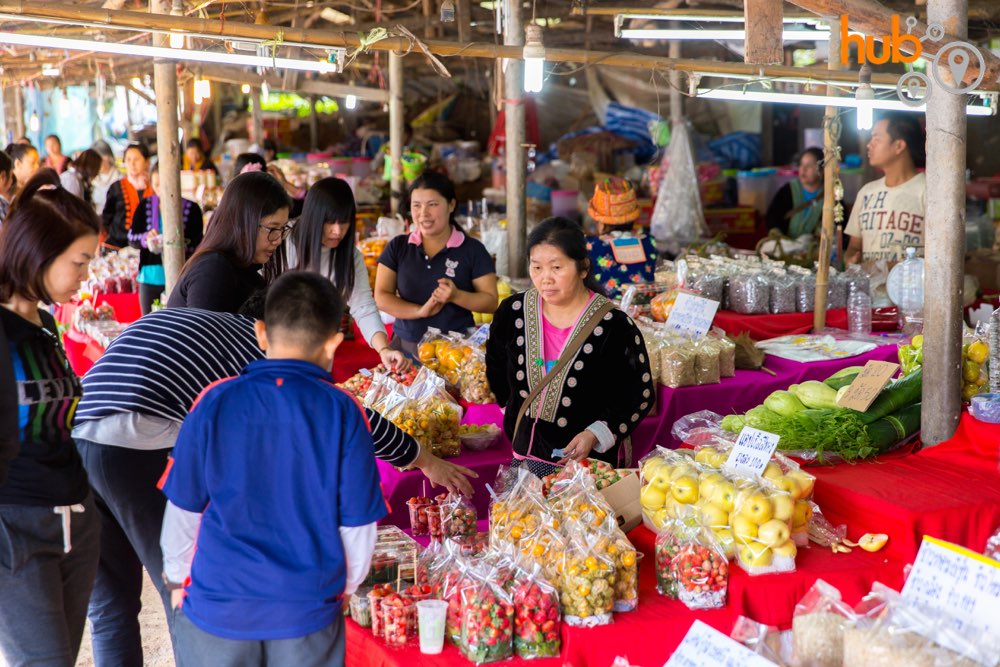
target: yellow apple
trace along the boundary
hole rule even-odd
[[[752,542],[741,548],[740,553],[741,564],[751,567],[768,567],[772,564],[773,556],[771,549],[767,546],[758,542]]]
[[[669,477],[660,472],[653,477],[650,481],[650,485],[657,489],[659,491],[665,494],[669,492],[670,488],[670,481]]]
[[[798,481],[792,477],[783,475],[779,478],[772,481],[777,488],[789,494],[790,498],[794,500],[799,496],[801,492]]]
[[[643,479],[648,481],[657,475],[662,473],[668,465],[663,459],[655,457],[647,460],[642,464],[642,468],[641,470]],[[669,477],[669,473],[665,476]]]
[[[712,447],[704,447],[698,451],[694,457],[696,462],[711,466],[710,460],[711,462],[713,455],[718,454],[718,451]]]
[[[721,508],[714,504],[709,503],[701,507],[701,517],[704,525],[713,528],[721,528],[729,525],[729,514]]]
[[[785,557],[794,559],[797,554],[797,547],[794,541],[790,540],[785,543],[772,548],[775,557]]]
[[[727,512],[732,512],[734,507],[736,493],[734,484],[727,480],[717,485],[713,493],[709,498],[710,502],[717,505]]]
[[[803,500],[799,500],[795,502],[794,513],[792,519],[792,523],[793,529],[797,531],[808,526],[813,516],[813,510],[809,501]]]
[[[771,500],[773,507],[773,518],[786,522],[791,521],[793,517],[795,508],[795,503],[789,495],[782,493],[771,496]]]
[[[640,495],[640,503],[644,509],[656,510],[664,507],[666,495],[656,487],[651,484],[643,488]]]
[[[708,499],[712,497],[716,487],[727,480],[719,473],[713,472],[701,475],[699,486],[699,494],[701,498]]]
[[[682,477],[687,476],[697,479],[698,477],[698,473],[693,466],[686,463],[680,463],[671,469],[669,477],[672,482]]]
[[[783,544],[789,540],[790,536],[790,529],[786,523],[777,519],[772,519],[761,525],[758,529],[758,534],[757,539],[768,546],[773,547]]]
[[[670,519],[669,512],[665,509],[660,509],[653,512],[651,519],[657,527],[658,528],[662,529]]]
[[[663,506],[663,509],[668,517],[675,518],[678,516],[678,509],[680,505],[669,493],[665,498]]]
[[[766,479],[773,481],[777,480],[784,476],[783,471],[777,463],[769,462],[761,476]]]
[[[795,500],[801,500],[811,496],[815,485],[815,477],[804,471],[800,470],[795,470],[788,475],[798,483],[800,495]]]
[[[671,487],[671,494],[676,501],[685,504],[692,504],[698,501],[699,495],[699,487],[697,478],[689,475],[685,475],[674,480]]]
[[[724,551],[727,559],[732,559],[735,555],[736,542],[731,530],[727,529],[713,529],[713,532],[717,540]]]
[[[719,452],[711,456],[709,460],[709,465],[715,468],[721,468],[725,464],[728,459],[728,455],[724,453]]]
[[[758,532],[758,526],[749,519],[741,515],[737,515],[732,518],[731,526],[734,537],[740,542],[745,544],[751,542],[756,539]]]
[[[769,499],[762,493],[758,492],[750,495],[741,506],[739,513],[760,526],[773,518],[773,506]]]

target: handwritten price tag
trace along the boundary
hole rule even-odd
[[[837,403],[839,406],[856,410],[860,412],[865,412],[899,368],[899,364],[889,362],[872,360],[868,362],[862,370],[856,377],[845,393]]]
[[[925,535],[910,574],[902,591],[903,600],[942,618],[942,624],[954,630],[956,634],[942,633],[938,639],[950,649],[961,653],[968,644],[962,637],[972,638],[978,641],[993,641],[993,654],[1000,653],[1000,562],[956,545]]]
[[[719,306],[719,302],[701,297],[687,292],[679,292],[675,302],[668,316],[666,324],[667,329],[695,339],[700,338],[709,331]]]
[[[699,620],[696,620],[679,646],[664,667],[771,667],[775,664]]]
[[[735,445],[734,445],[724,466],[742,473],[760,477],[764,471],[776,449],[781,436],[775,434],[749,427],[744,427],[741,432]]]
[[[647,258],[645,251],[639,239],[635,238],[621,238],[612,240],[611,245],[613,255],[617,264],[634,264],[646,262]]]

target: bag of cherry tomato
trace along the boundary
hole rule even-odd
[[[568,544],[563,560],[559,585],[565,622],[572,626],[592,627],[611,623],[615,596],[616,566],[613,558],[607,551],[608,542],[602,542],[599,535],[581,530],[570,523]]]
[[[394,592],[393,586],[390,584],[375,585],[372,590],[368,593],[368,597],[370,604],[371,628],[374,636],[380,638],[384,637],[384,632],[382,608],[382,604],[383,600]]]
[[[405,646],[411,638],[415,637],[417,633],[417,611],[415,603],[406,596],[398,593],[393,593],[383,599],[381,606],[383,621],[384,637],[387,645],[397,647]]]
[[[474,571],[472,575],[473,584],[463,590],[461,633],[459,649],[466,658],[475,664],[484,664],[504,660],[513,656],[513,641],[514,607],[511,595],[496,583],[497,574],[493,568],[483,567]]]
[[[556,588],[545,579],[539,566],[535,565],[531,573],[518,584],[513,593],[514,611],[514,648],[517,656],[526,659],[556,657],[560,655],[561,643],[561,616],[559,594]]]
[[[444,537],[449,538],[459,538],[476,535],[477,530],[477,523],[478,519],[476,510],[469,500],[459,494],[448,494],[439,504],[441,508],[441,518]]]
[[[700,525],[681,532],[679,547],[671,562],[679,600],[689,608],[695,610],[724,608],[726,602],[729,574],[729,566],[724,550],[711,530]]]
[[[654,561],[657,583],[657,591],[670,599],[678,599],[678,589],[677,582],[673,568],[673,559],[680,549],[681,543],[675,532],[674,524],[670,522],[658,533],[655,543]]]

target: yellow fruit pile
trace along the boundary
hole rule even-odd
[[[989,355],[989,348],[987,344],[979,339],[963,346],[962,377],[963,382],[962,397],[965,402],[969,402],[974,395],[988,391],[988,372],[986,363]]]
[[[794,522],[795,506],[792,495],[765,480],[757,481],[745,479],[738,481],[734,506],[729,518],[729,524],[736,546],[739,564],[750,574],[794,571],[797,548],[792,536],[792,527]]]
[[[377,270],[378,260],[387,244],[389,239],[385,238],[370,238],[361,242],[359,249],[363,255],[364,261],[368,274],[370,286],[374,289],[375,277]]]
[[[498,303],[501,303],[512,294],[511,285],[505,280],[501,279],[497,281],[498,297]],[[492,323],[493,319],[493,313],[473,313],[474,321],[476,325],[479,325]]]

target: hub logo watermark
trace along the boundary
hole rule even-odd
[[[980,50],[969,42],[953,41],[942,46],[935,55],[924,55],[923,41],[941,42],[947,33],[941,24],[930,24],[924,36],[918,38],[910,32],[919,24],[915,17],[906,18],[906,32],[900,31],[900,16],[892,16],[890,33],[879,40],[874,37],[849,33],[848,16],[840,16],[840,55],[842,64],[850,64],[850,45],[857,46],[859,63],[884,64],[888,63],[911,64],[921,57],[928,61],[933,83],[929,75],[913,71],[905,73],[897,82],[897,95],[901,101],[911,106],[922,106],[930,98],[935,84],[954,94],[970,94],[983,82],[986,66],[985,59]],[[963,83],[966,73],[974,63],[978,69],[978,75],[968,84]],[[946,65],[952,76],[952,81],[942,80],[940,65]],[[875,52],[875,41],[882,41],[881,55]]]

